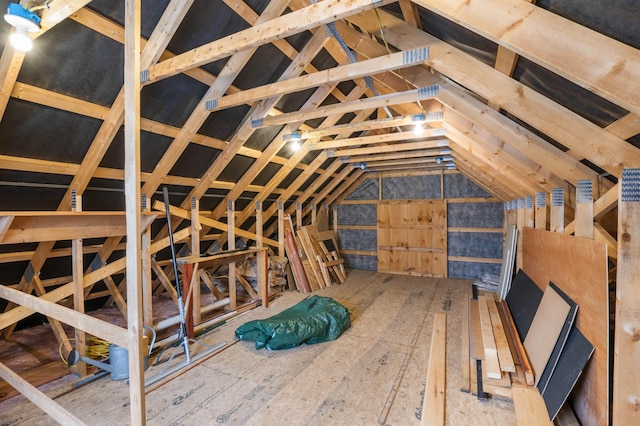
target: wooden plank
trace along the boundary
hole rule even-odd
[[[421,418],[421,425],[445,425],[446,369],[446,314],[442,313],[434,313],[434,320],[427,372],[426,384],[423,401],[423,408]]]
[[[551,280],[580,306],[576,325],[594,346],[595,350],[592,361],[588,364],[579,383],[570,398],[573,407],[582,424],[606,424],[609,418],[608,391],[609,364],[608,359],[609,330],[608,259],[606,245],[590,240],[568,236],[563,234],[532,229],[525,229],[523,249],[525,254],[524,271],[543,289]]]
[[[494,334],[501,370],[505,372],[516,372],[515,365],[502,323],[494,298],[491,296],[484,296],[486,298]]]
[[[530,3],[514,0],[492,0],[482,5],[460,1],[432,0],[417,0],[416,3],[496,42],[505,45],[521,55],[542,62],[552,71],[584,87],[590,87],[592,91],[617,104],[636,113],[640,113],[640,103],[630,95],[632,89],[626,83],[627,79],[633,79],[634,72],[640,65],[640,58],[634,57],[635,62],[627,59],[636,54],[636,50],[629,46]],[[600,61],[602,67],[598,70],[584,69],[583,65],[591,61],[593,49],[604,52]],[[570,50],[569,54],[559,54],[565,50]],[[580,39],[583,43],[574,43]]]
[[[526,384],[530,386],[535,385],[535,377],[528,358],[527,352],[523,345],[517,330],[513,321],[513,319],[506,300],[501,301],[501,307],[506,323],[510,338],[510,342],[513,344],[518,360],[523,372]]]
[[[594,217],[592,187],[592,181],[588,180],[579,180],[576,190],[575,228],[575,236],[584,238],[593,239],[594,237],[594,231],[593,227]]]
[[[470,313],[470,350],[471,358],[478,360],[484,360],[484,349],[482,341],[482,330],[479,311],[479,303],[477,299],[472,299],[469,301]]]
[[[27,308],[33,311],[39,312],[43,314],[99,337],[124,348],[127,348],[128,342],[125,329],[116,326],[109,323],[75,311],[74,310],[49,301],[41,297],[36,297],[14,289],[4,286],[0,286],[0,297]]]
[[[200,216],[198,221],[203,225],[226,232],[228,228],[227,224],[204,216]],[[170,214],[185,219],[190,219],[190,214],[187,210],[174,206],[170,206]],[[256,239],[256,234],[249,232],[235,226],[234,231],[238,236],[254,240]],[[278,241],[265,237],[262,241],[271,246],[277,248],[279,245]],[[164,210],[164,204],[157,199],[153,204],[153,208],[157,210]]]
[[[527,387],[513,386],[512,393],[518,426],[543,426],[541,425],[552,426],[543,400],[536,387]]]
[[[124,87],[124,134],[124,161],[125,181],[124,185],[126,221],[126,280],[133,285],[127,285],[127,341],[129,376],[129,389],[130,419],[132,425],[146,425],[146,409],[144,389],[144,356],[146,352],[142,336],[142,281],[142,231],[143,227],[141,214],[140,145],[140,74],[141,2],[137,0],[126,0],[125,4]]]
[[[313,4],[305,8],[265,22],[259,22],[245,30],[235,33],[171,58],[149,68],[150,83],[232,55],[247,49],[254,48],[321,25],[328,22],[332,22],[346,16],[391,3],[391,0],[382,0],[372,4],[369,0],[352,0],[344,2],[333,0],[326,4]]]
[[[280,96],[313,88],[325,84],[335,83],[345,80],[350,80],[381,72],[393,70],[418,65],[428,57],[428,50],[424,47],[405,52],[401,51],[379,57],[315,72],[253,88],[245,90],[219,98],[205,101],[205,107],[210,110],[215,111],[244,104],[251,104],[252,102],[276,96]]]
[[[501,379],[502,377],[501,368],[499,362],[496,344],[494,337],[492,324],[486,298],[482,297],[478,297],[478,304],[482,335],[482,339],[484,350],[484,365],[486,365],[487,371],[487,377],[495,379]]]
[[[638,409],[638,401],[640,401],[640,347],[638,335],[640,316],[640,292],[638,288],[638,278],[640,271],[638,260],[640,256],[640,239],[638,235],[638,223],[640,223],[640,198],[638,197],[640,185],[640,169],[628,169],[623,171],[618,208],[618,251],[616,301],[613,402],[613,424],[637,424],[640,420],[640,413]]]
[[[72,425],[86,425],[83,422],[47,396],[7,367],[4,363],[0,362],[0,377],[5,380],[36,405],[60,423]]]
[[[227,233],[228,240],[227,242],[229,251],[233,251],[236,247],[235,238],[236,238],[235,231],[235,215],[234,200],[228,200],[227,215],[227,224],[228,228]],[[229,305],[230,309],[233,310],[237,309],[236,272],[235,263],[229,263],[228,268]]]
[[[471,285],[465,283],[466,290],[464,294],[462,312],[461,327],[462,325],[461,340],[461,367],[460,390],[467,393],[471,391],[470,364],[469,362],[470,358],[470,301],[472,294]]]
[[[21,377],[35,387],[42,385],[69,374],[69,367],[61,361],[53,361],[46,364],[30,369],[22,374]],[[19,391],[6,382],[0,382],[0,401],[6,400],[20,393]]]

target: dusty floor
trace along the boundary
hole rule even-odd
[[[459,391],[460,367],[461,314],[468,280],[437,279],[381,274],[367,271],[349,270],[347,283],[319,291],[314,294],[332,297],[347,307],[351,314],[352,327],[336,341],[281,351],[256,351],[252,342],[234,342],[234,330],[248,320],[272,316],[306,297],[296,292],[287,292],[273,302],[268,310],[258,308],[239,316],[200,338],[201,342],[211,345],[226,341],[228,348],[169,383],[146,395],[147,423],[157,425],[211,425],[215,424],[288,425],[419,425],[434,312],[447,312],[447,381],[446,422],[450,425],[516,425],[512,403],[496,400],[481,402],[471,395]],[[125,382],[113,382],[107,376],[55,400],[89,425],[129,424],[128,387]],[[0,411],[0,424],[56,424],[50,417],[29,403]],[[147,370],[147,377],[155,376],[163,365]],[[202,349],[194,344],[192,354]]]

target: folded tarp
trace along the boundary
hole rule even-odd
[[[270,350],[286,349],[295,347],[303,343],[313,344],[337,339],[342,333],[350,327],[350,319],[348,310],[342,305],[331,298],[314,295],[302,301],[288,309],[267,319],[249,321],[236,329],[235,334],[241,340],[255,341],[258,350],[264,347]]]

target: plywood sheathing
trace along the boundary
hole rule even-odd
[[[458,381],[450,379],[460,374],[459,336],[468,280],[445,280],[371,273],[367,271],[350,270],[344,285],[319,290],[318,294],[332,297],[345,305],[350,311],[353,326],[336,341],[315,345],[305,345],[286,351],[256,351],[252,342],[239,342],[160,389],[147,395],[148,421],[155,424],[188,423],[208,423],[212,420],[262,425],[265,419],[278,418],[287,423],[332,422],[355,424],[359,423],[420,424],[421,410],[434,312],[447,312],[447,393],[446,420],[452,424],[516,424],[512,403],[501,401],[480,402],[470,394],[460,393]],[[113,422],[128,422],[126,384],[106,378],[59,399],[60,403],[89,423],[108,417]],[[266,311],[254,310],[228,322],[203,338],[205,343],[232,342],[235,328],[248,320],[264,317]],[[6,411],[7,420],[19,417],[34,424],[50,424],[50,420],[36,410],[22,406]],[[301,300],[305,295],[288,292],[271,304],[269,315],[274,314]]]

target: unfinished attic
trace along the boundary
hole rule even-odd
[[[23,0],[1,3],[0,127],[0,424],[161,424],[640,425],[640,95],[640,10],[634,0],[397,0],[207,0]]]

